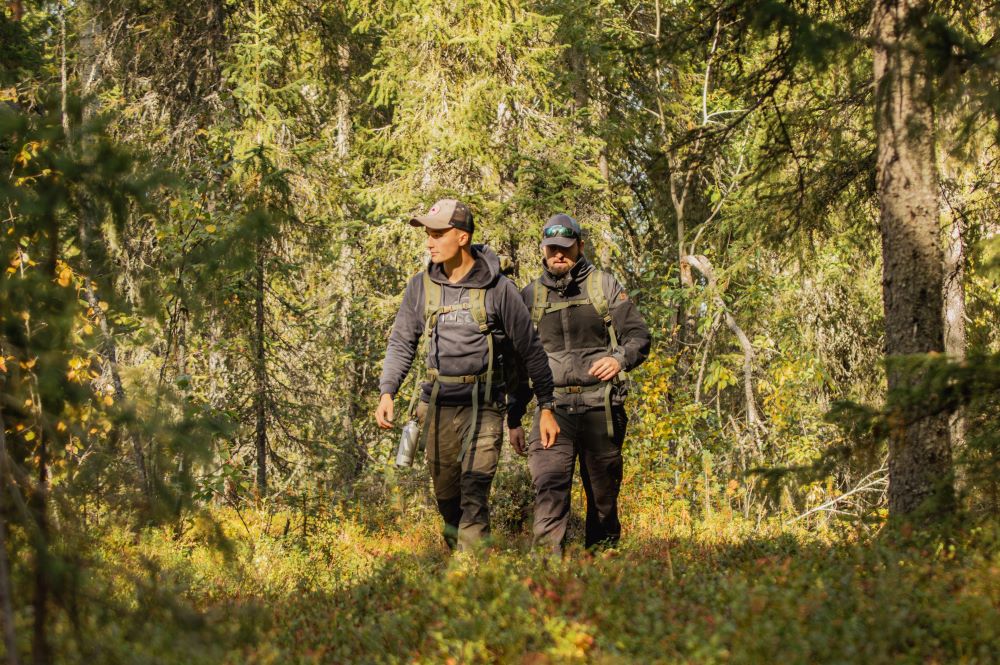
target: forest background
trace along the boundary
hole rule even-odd
[[[998,411],[1000,303],[998,276],[1000,6],[983,2],[496,0],[205,0],[14,0],[0,14],[0,259],[0,594],[6,662],[531,662],[992,661],[1000,648]],[[588,229],[588,256],[624,283],[655,334],[652,357],[634,373],[623,502],[627,540],[607,557],[573,552],[561,563],[525,557],[532,494],[525,464],[506,449],[493,492],[496,551],[484,562],[447,563],[423,469],[392,468],[396,433],[379,431],[371,418],[385,341],[406,279],[422,267],[424,238],[404,220],[445,195],[463,199],[477,215],[477,239],[512,259],[520,287],[540,270],[538,229],[550,214],[567,211]]]

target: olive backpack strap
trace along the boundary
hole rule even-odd
[[[425,344],[425,362],[430,376],[430,360],[431,340],[437,321],[437,314],[440,309],[443,296],[443,288],[431,280],[427,271],[423,271],[424,307],[423,311],[425,322],[424,332]],[[440,388],[440,383],[437,379],[435,373],[432,379],[431,392],[429,397],[428,408],[421,434],[421,439],[426,447],[431,421],[434,417],[437,398]],[[417,381],[417,391],[421,382]]]
[[[470,314],[482,333],[486,336],[488,347],[488,359],[487,372],[485,378],[485,400],[488,404],[492,397],[494,361],[494,339],[487,320],[486,299],[486,289],[472,289],[469,294]],[[478,393],[478,389],[474,388],[474,393]]]
[[[436,324],[437,314],[441,304],[442,296],[442,287],[431,280],[427,271],[423,271],[423,278],[424,302],[423,312],[425,323],[424,334],[429,336]]]
[[[548,289],[542,284],[540,278],[533,281],[533,303],[531,311],[531,318],[533,324],[536,328],[548,308]]]
[[[603,281],[604,274],[600,271],[595,269],[587,276],[586,285],[588,298],[598,314],[603,320],[608,331],[611,348],[618,348],[618,339],[616,330],[613,323],[609,305],[604,288]],[[611,396],[613,381],[608,381],[604,391],[604,401],[607,433],[610,438],[614,436],[611,402]],[[622,378],[628,377],[623,368],[620,374]]]

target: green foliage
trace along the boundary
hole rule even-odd
[[[703,523],[696,531],[665,536],[644,530],[646,521],[660,519],[660,511],[649,504],[626,520],[633,536],[622,550],[591,558],[574,549],[563,563],[514,551],[497,551],[483,562],[447,559],[432,516],[405,524],[400,530],[371,531],[345,516],[318,524],[307,540],[277,532],[284,516],[252,511],[240,518],[230,511],[218,512],[215,520],[233,543],[232,554],[224,559],[213,546],[211,532],[194,520],[179,539],[156,529],[134,541],[128,534],[109,532],[93,586],[111,581],[119,592],[130,595],[138,588],[150,612],[118,627],[81,632],[92,659],[138,662],[447,662],[490,663],[529,658],[542,662],[840,662],[845,658],[875,663],[924,660],[988,662],[1000,643],[996,614],[996,533],[978,530],[952,542],[865,544],[765,526],[758,530],[740,519]]]
[[[526,462],[522,459],[513,457],[505,461],[494,480],[491,496],[490,511],[491,526],[498,539],[512,539],[530,530],[530,518],[534,504],[534,489]]]
[[[22,21],[0,16],[0,259],[0,414],[4,521],[16,626],[26,653],[37,580],[49,584],[50,636],[64,662],[442,662],[989,661],[996,648],[996,534],[958,531],[950,545],[868,540],[884,526],[885,434],[901,420],[937,412],[963,412],[969,441],[955,456],[974,524],[996,515],[998,342],[996,10],[935,1],[921,17],[921,53],[936,75],[943,229],[961,226],[968,359],[912,358],[913,385],[886,396],[874,122],[869,3],[466,0],[183,2],[176,0],[88,0],[74,3],[25,2]],[[632,375],[623,508],[628,536],[618,552],[554,562],[523,552],[533,496],[524,462],[505,459],[492,491],[496,551],[486,562],[446,561],[425,470],[390,467],[395,435],[372,424],[378,367],[403,285],[423,265],[423,236],[403,220],[445,194],[471,203],[481,240],[514,259],[520,285],[538,274],[538,227],[551,213],[568,211],[588,229],[587,255],[620,278],[655,332],[654,355]],[[267,492],[253,484],[262,432],[269,462]],[[714,275],[685,270],[684,255],[702,257]]]

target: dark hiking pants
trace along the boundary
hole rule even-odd
[[[557,407],[555,414],[561,431],[555,442],[549,449],[542,448],[538,427],[537,409],[533,428],[528,438],[528,461],[535,491],[533,543],[561,553],[569,519],[571,492],[575,459],[579,456],[581,477],[586,495],[586,519],[585,542],[587,547],[616,544],[622,534],[618,514],[618,501],[623,471],[622,448],[627,422],[624,406],[616,406],[611,408],[615,436],[608,436],[605,409],[594,409],[572,414]]]
[[[450,549],[469,550],[490,533],[488,498],[492,481],[496,471],[502,441],[503,411],[495,405],[479,405],[477,417],[478,426],[472,442],[459,464],[458,457],[470,427],[475,425],[472,421],[472,406],[439,405],[435,407],[429,427],[426,444],[426,458],[431,474],[436,502],[444,522],[444,537]],[[422,426],[427,413],[427,404],[421,403],[418,409],[418,416]]]

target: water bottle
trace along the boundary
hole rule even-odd
[[[395,462],[396,466],[400,468],[412,466],[419,438],[419,427],[416,421],[411,419],[403,426]]]

